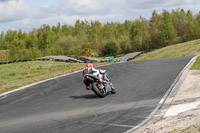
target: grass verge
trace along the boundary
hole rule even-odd
[[[135,59],[134,60],[134,61],[145,60],[155,59],[166,58],[176,57],[185,56],[196,55],[200,54],[200,39],[196,40],[183,43],[173,45],[169,46],[168,46],[164,48],[159,49],[152,52],[147,53],[140,56]]]
[[[41,61],[33,61],[31,62],[24,62],[9,64],[4,65],[0,65],[0,94],[29,84],[43,80],[47,79],[64,74],[70,73],[75,71],[80,70],[84,68],[86,64],[84,63],[67,63],[61,62]],[[108,64],[109,63],[95,63],[94,66],[96,66]]]
[[[191,70],[200,70],[200,55],[196,60],[194,64],[191,68]]]

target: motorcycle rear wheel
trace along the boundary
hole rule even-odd
[[[104,89],[100,89],[98,86],[99,84],[95,82],[93,82],[92,85],[92,89],[93,91],[98,97],[103,98],[106,96],[106,91]]]

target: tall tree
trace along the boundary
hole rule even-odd
[[[162,16],[159,14],[154,10],[152,14],[152,16],[149,23],[150,27],[150,32],[149,32],[151,37],[151,41],[150,46],[151,49],[159,48],[161,44],[161,38],[160,36],[161,32],[160,28],[161,29]]]
[[[195,39],[195,27],[196,29],[193,16],[191,11],[189,9],[187,13],[186,23],[184,25],[184,32],[183,39],[184,41],[188,41],[194,39]]]
[[[148,25],[148,21],[145,19],[141,17],[139,18],[141,19],[136,20],[132,25],[130,31],[130,38],[132,45],[133,52],[134,51],[139,51],[149,49],[150,39],[149,29]]]
[[[178,37],[183,36],[184,32],[184,26],[186,22],[187,18],[187,16],[184,10],[184,9],[179,9],[175,10],[172,10],[171,17],[172,15],[172,21]]]
[[[4,50],[8,49],[8,47],[6,43],[4,32],[2,30],[0,37],[0,50]]]
[[[200,38],[200,12],[199,12],[196,17],[195,20],[195,37],[196,39]]]
[[[161,29],[161,43],[162,47],[164,46],[168,46],[166,45],[170,44],[170,41],[175,38],[176,34],[172,21],[172,19],[170,13],[168,11],[164,10],[162,14],[162,18]]]

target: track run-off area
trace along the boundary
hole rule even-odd
[[[91,91],[86,90],[82,80],[82,73],[79,72],[64,76],[49,80],[45,82],[33,85],[21,90],[1,96],[0,99],[0,133],[122,133],[134,128],[147,119],[150,114],[154,111],[158,104],[185,66],[189,63],[193,56],[188,56],[186,57],[179,57],[173,58],[142,61],[134,61],[122,63],[117,63],[100,67],[97,68],[102,69],[106,69],[111,80],[117,91],[117,93],[108,95],[104,98],[99,98]]]

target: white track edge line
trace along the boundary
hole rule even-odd
[[[77,71],[70,73],[58,76],[44,80],[34,83],[26,85],[17,89],[11,90],[11,91],[0,94],[0,97],[13,93],[27,88],[38,84],[43,83],[47,81],[48,81],[58,78],[73,74],[77,73],[83,70],[78,70],[80,71]]]
[[[159,108],[162,106],[169,95],[173,88],[180,78],[184,70],[191,64],[193,60],[199,56],[200,55],[197,55],[193,57],[190,61],[181,71],[176,78],[167,91],[161,100],[160,100],[158,104],[151,114],[143,121],[139,124],[133,128],[129,130],[128,130],[125,132],[123,133],[130,133],[134,131],[142,126],[148,122],[153,116],[154,115],[155,115]]]
[[[82,71],[83,70],[79,70],[77,71],[65,74],[51,78],[47,79],[34,83],[29,84],[24,86],[10,91],[0,94],[0,97],[3,97],[7,95],[18,91],[23,90],[27,88],[38,84],[43,83],[47,81],[48,81],[59,78],[73,74],[77,73]],[[115,64],[116,63],[112,63],[110,64],[102,65],[96,67],[108,66],[107,65]]]

